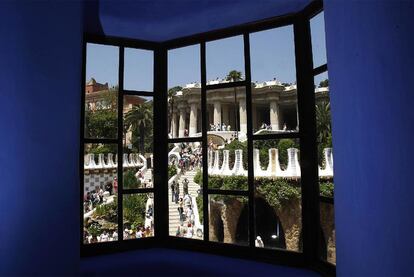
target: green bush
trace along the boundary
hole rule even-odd
[[[113,223],[116,223],[117,221],[117,197],[115,197],[113,202],[112,202],[108,204],[103,204],[97,205],[95,211],[93,215],[95,217],[102,218]]]
[[[198,195],[200,196],[196,197],[196,202],[199,214],[200,222],[202,225],[203,223],[203,200],[202,195]]]
[[[140,180],[139,180],[135,177],[135,173],[134,170],[128,169],[124,171],[123,179],[123,183],[124,189],[128,189],[139,188],[140,184]]]
[[[203,185],[203,175],[201,170],[199,169],[198,169],[194,177],[193,181],[202,187]]]
[[[145,220],[146,206],[147,198],[148,200],[147,194],[130,194],[124,196],[123,203],[123,213],[124,223],[130,224],[131,227],[135,228],[139,226],[144,226]]]
[[[301,198],[301,193],[300,182],[296,180],[280,179],[260,178],[255,179],[255,187],[258,194],[262,195],[269,204],[270,205],[277,210],[281,209],[284,206],[289,202],[293,200],[297,200]]]
[[[334,186],[333,182],[326,181],[324,182],[319,182],[320,194],[322,196],[329,197],[333,197],[334,195]]]
[[[176,166],[172,165],[169,165],[168,168],[168,179],[172,178],[173,176],[177,174],[177,170]]]
[[[231,190],[248,190],[247,177],[243,176],[226,176],[210,175],[208,178],[208,185],[210,189]]]

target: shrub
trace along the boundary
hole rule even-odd
[[[200,196],[196,197],[196,202],[199,214],[200,222],[202,225],[203,223],[203,200],[202,195],[198,195]]]
[[[194,177],[193,181],[202,187],[203,185],[203,175],[201,170],[199,169],[198,168],[196,175]]]
[[[334,195],[334,186],[333,182],[325,181],[327,182],[319,182],[320,191],[320,195],[322,196],[329,197],[333,197]]]
[[[173,176],[177,174],[177,170],[175,166],[173,165],[168,165],[168,179],[172,178]]]
[[[278,179],[260,178],[255,179],[255,186],[257,193],[263,196],[268,203],[274,208],[278,210],[284,206],[291,201],[300,199],[301,195],[300,183],[296,180]]]
[[[124,171],[123,179],[123,183],[124,189],[126,189],[139,188],[140,184],[140,180],[139,180],[135,177],[135,173],[133,170],[129,169]]]
[[[128,223],[135,228],[139,226],[144,226],[145,220],[146,206],[147,198],[148,200],[147,194],[131,194],[124,196],[123,202],[123,214],[124,222]]]

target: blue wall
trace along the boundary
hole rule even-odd
[[[325,19],[327,31],[327,43],[333,125],[333,135],[335,171],[335,195],[338,275],[372,275],[376,276],[404,274],[414,275],[413,257],[414,249],[414,183],[413,179],[414,105],[414,91],[412,82],[414,75],[414,2],[408,1],[326,1]]]
[[[82,4],[65,2],[55,4],[46,2],[38,3],[20,3],[16,2],[0,3],[0,61],[1,67],[0,86],[0,181],[0,274],[55,273],[73,273],[77,271],[79,262],[79,208],[78,169],[81,71]]]
[[[411,255],[414,251],[414,215],[414,189],[411,172],[414,135],[414,94],[411,83],[413,76],[413,21],[414,7],[412,2],[383,2],[327,1],[326,8],[327,43],[333,117],[335,160],[337,247],[338,275],[363,274],[381,275],[390,274],[414,274]],[[13,273],[76,273],[79,267],[78,200],[78,166],[81,63],[82,3],[2,3],[0,5],[0,62],[1,66],[0,111],[0,178],[1,182],[0,205],[0,274]],[[101,31],[95,14],[86,27],[95,32]],[[96,1],[88,6],[96,11],[99,6]]]

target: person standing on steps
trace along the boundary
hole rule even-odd
[[[180,183],[176,182],[174,190],[175,192],[175,201],[176,205],[178,203],[180,191],[179,184]]]
[[[183,182],[183,193],[184,195],[188,194],[188,186],[189,182],[187,178],[185,178]]]
[[[171,201],[174,202],[175,196],[175,189],[176,183],[177,182],[173,181],[170,186],[171,189],[172,199]]]

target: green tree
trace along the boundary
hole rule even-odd
[[[153,119],[152,110],[152,101],[133,106],[132,109],[125,114],[125,123],[131,130],[134,133],[138,132],[139,136],[139,149],[142,154],[146,153],[145,152],[145,131],[147,127],[151,127],[153,122],[152,117]]]
[[[324,80],[319,83],[319,88],[325,87],[329,87],[329,80],[327,79]]]
[[[323,159],[323,149],[326,148],[332,147],[332,143],[331,122],[331,118],[330,103],[324,101],[316,104],[316,119],[317,135],[318,149],[318,153],[319,163],[322,163]]]
[[[226,77],[226,80],[229,81],[234,82],[242,80],[242,73],[239,71],[235,70],[231,70]],[[237,134],[239,124],[238,119],[237,104],[237,89],[235,86],[234,91],[234,107],[236,123],[235,125],[236,137],[237,139],[238,132]]]

